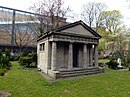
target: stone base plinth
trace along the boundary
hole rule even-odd
[[[63,78],[76,76],[87,75],[95,74],[104,73],[104,69],[103,68],[95,67],[90,67],[88,68],[79,68],[65,69],[58,69],[57,71],[53,71],[50,69],[46,69],[44,68],[43,70],[43,68],[40,70],[49,76],[55,79]]]

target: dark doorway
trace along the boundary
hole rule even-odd
[[[73,67],[78,67],[78,53],[79,49],[78,45],[74,44],[73,47]]]

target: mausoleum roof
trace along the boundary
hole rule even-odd
[[[86,37],[84,36],[91,38],[96,38],[100,39],[101,37],[99,34],[90,27],[84,23],[84,22],[80,20],[81,21],[77,21],[73,23],[68,24],[64,26],[59,27],[55,29],[52,29],[52,30],[45,33],[38,38],[38,40],[40,40],[48,36],[48,35],[56,33],[57,34],[63,34],[67,35],[78,36],[83,37],[81,36]]]

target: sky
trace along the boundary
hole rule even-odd
[[[100,2],[106,3],[106,4],[108,7],[107,11],[108,10],[120,10],[122,15],[124,16],[124,19],[123,20],[126,25],[130,25],[130,13],[129,15],[130,11],[130,7],[129,9],[128,4],[130,4],[130,2],[127,2],[127,0],[64,0],[65,4],[65,5],[70,6],[70,7],[73,11],[74,15],[75,18],[71,18],[73,22],[74,21],[75,21],[80,19],[80,12],[81,14],[82,5],[88,3],[89,1]],[[40,0],[0,0],[0,6],[8,7],[17,9],[22,10],[29,11],[28,7],[29,8],[32,4],[33,6],[34,1],[36,2]],[[69,15],[68,18],[70,17]]]

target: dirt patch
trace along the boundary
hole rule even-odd
[[[4,92],[0,91],[0,97],[7,97],[11,96],[11,94],[7,92]]]

